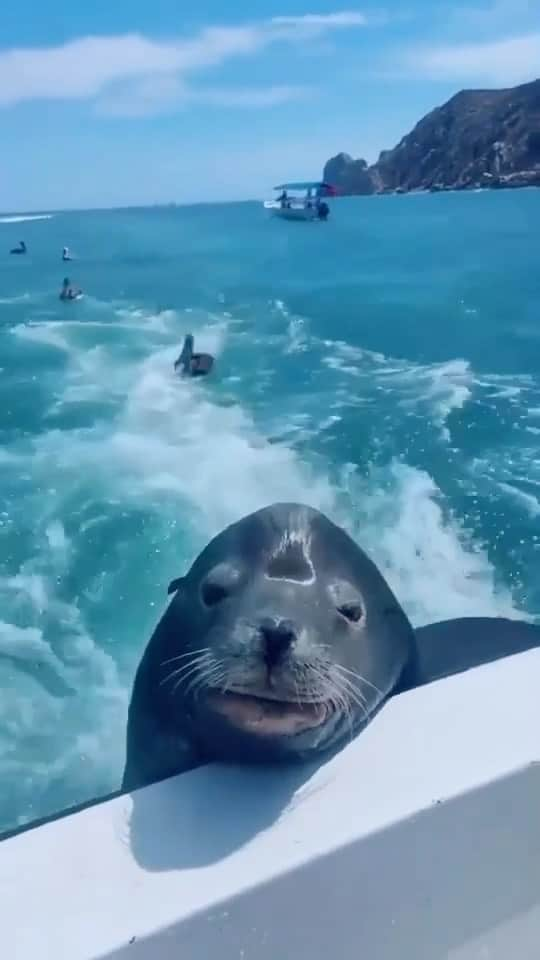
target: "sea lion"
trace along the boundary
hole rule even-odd
[[[192,334],[186,334],[181,352],[174,364],[175,371],[181,373],[181,375],[195,377],[207,375],[212,370],[214,363],[214,359],[212,355],[206,353],[194,352],[194,339]]]
[[[427,626],[415,631],[382,574],[354,540],[319,511],[300,504],[280,503],[258,510],[226,528],[204,548],[185,577],[173,581],[168,589],[174,596],[150,640],[137,670],[128,715],[127,756],[122,788],[129,791],[213,760],[244,762],[301,761],[336,749],[359,732],[391,695],[468,668],[540,644],[540,627],[491,618],[469,618]]]

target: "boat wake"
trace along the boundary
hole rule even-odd
[[[20,215],[0,216],[0,223],[10,224],[30,221],[49,220],[53,218],[54,214],[37,214],[35,215]]]
[[[117,788],[122,773],[127,702],[134,673],[143,648],[167,602],[167,583],[183,573],[210,537],[244,514],[275,501],[296,500],[315,506],[348,529],[381,568],[415,624],[462,614],[518,615],[512,583],[503,582],[466,509],[458,510],[447,468],[461,419],[478,401],[513,410],[520,399],[507,380],[478,380],[464,359],[425,365],[366,351],[343,340],[313,335],[310,320],[275,300],[265,308],[213,313],[199,309],[152,312],[139,304],[83,303],[80,314],[66,319],[55,303],[51,317],[31,313],[11,326],[12,356],[25,358],[5,370],[5,398],[24,397],[25,429],[11,431],[1,452],[3,505],[0,515],[0,537],[4,566],[0,582],[3,619],[0,628],[0,730],[10,732],[0,740],[0,830]],[[499,488],[486,479],[484,467],[468,471],[459,467],[469,495],[497,495],[532,517],[538,494],[529,485],[527,501],[509,490],[520,482],[514,473],[498,474]],[[216,356],[216,374],[206,382],[184,381],[174,375],[173,364],[186,331],[192,331],[197,347]],[[520,423],[523,430],[539,423],[531,385],[519,383],[531,414]],[[28,390],[40,389],[30,417]]]

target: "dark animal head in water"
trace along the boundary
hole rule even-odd
[[[245,759],[250,750],[260,760],[272,755],[297,754],[332,745],[364,724],[388,695],[413,653],[413,632],[407,618],[377,568],[346,533],[316,510],[295,504],[277,504],[254,513],[223,531],[200,554],[186,577],[172,583],[169,591],[177,593],[166,615],[165,647],[162,651],[162,682],[177,701],[179,711],[188,712],[209,753]]]

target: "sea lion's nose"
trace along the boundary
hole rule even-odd
[[[259,627],[263,642],[263,656],[268,667],[272,667],[279,662],[287,651],[293,644],[297,638],[296,628],[292,621],[285,619],[264,618],[261,622]]]

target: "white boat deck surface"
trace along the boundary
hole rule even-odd
[[[533,650],[393,698],[355,741],[320,769],[292,768],[265,770],[207,767],[65,817],[0,842],[0,900],[3,957],[10,960],[113,960],[377,960],[540,960],[540,650]]]

